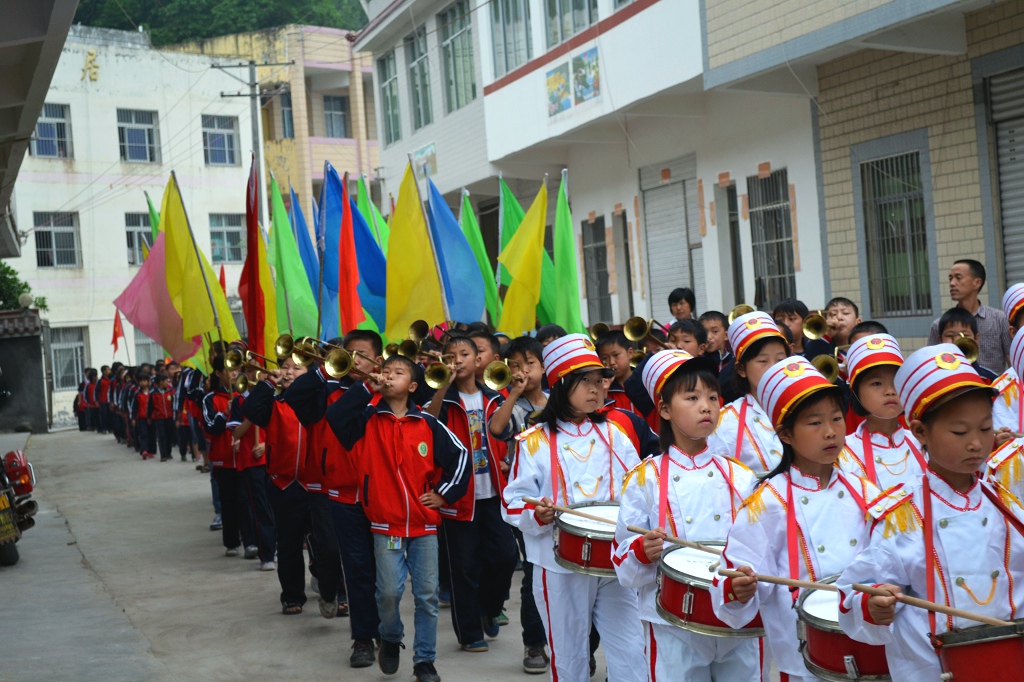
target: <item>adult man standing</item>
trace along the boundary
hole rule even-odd
[[[986,269],[980,262],[972,259],[961,259],[954,262],[949,274],[950,295],[957,305],[972,313],[978,321],[978,341],[980,349],[979,364],[996,372],[1001,372],[1007,367],[1011,337],[1007,319],[1002,311],[982,304],[979,299],[979,294],[986,281]],[[939,343],[938,318],[931,325],[928,343],[932,345]]]

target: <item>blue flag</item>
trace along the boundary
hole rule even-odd
[[[485,292],[480,270],[473,252],[456,218],[433,182],[428,179],[429,193],[429,224],[445,290],[450,315],[454,321],[469,323],[482,320],[485,308]]]
[[[372,317],[379,330],[386,326],[386,260],[375,237],[363,215],[359,211],[355,197],[350,197],[353,225],[354,240],[360,276],[358,291],[361,303],[367,314]]]
[[[318,240],[318,251],[323,250],[323,287],[320,295],[321,339],[331,339],[339,336],[339,313],[337,301],[337,290],[339,278],[338,268],[341,214],[341,200],[336,187],[331,190],[328,180],[329,175],[328,170],[334,170],[325,160],[325,181],[321,189],[321,196],[317,206],[318,218],[316,229]]]
[[[294,189],[290,187],[291,205],[291,213],[290,218],[296,238],[301,258],[312,293],[317,291],[319,276],[319,264],[317,252],[312,242],[300,203]]]

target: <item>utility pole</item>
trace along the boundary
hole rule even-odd
[[[266,193],[263,177],[262,154],[262,141],[260,133],[260,122],[259,83],[257,69],[258,63],[254,60],[250,60],[246,63],[240,63],[236,65],[211,65],[212,68],[221,70],[249,87],[249,92],[226,93],[221,91],[221,97],[250,97],[251,126],[252,130],[252,146],[260,180],[260,196],[265,197]],[[243,80],[226,70],[236,68],[248,68],[248,81]],[[259,203],[259,220],[262,225],[266,226],[265,213],[265,203],[262,199]],[[289,66],[295,64],[294,60],[286,62],[263,63],[258,65],[267,67],[280,66]]]

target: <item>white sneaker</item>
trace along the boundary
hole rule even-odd
[[[260,571],[272,571],[276,570],[276,564],[272,560],[268,562],[262,562],[260,566]]]
[[[225,557],[237,557],[239,554],[239,549],[237,546],[232,548],[227,548],[225,551]]]

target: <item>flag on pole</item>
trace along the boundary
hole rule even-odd
[[[482,320],[485,309],[485,292],[474,253],[447,203],[432,181],[428,177],[428,209],[429,225],[437,251],[438,262],[444,283],[444,289],[447,299],[450,318],[456,321],[468,323]]]
[[[144,192],[147,201],[151,232],[152,242],[155,242],[160,230],[159,228],[160,216],[155,207],[148,193],[149,192]]]
[[[563,170],[556,203],[556,214],[554,226],[554,279],[555,299],[554,323],[560,325],[569,333],[586,333],[586,328],[581,320],[577,256],[571,212],[568,204],[566,183],[567,171]]]
[[[119,311],[115,307],[115,317],[113,323],[113,334],[111,344],[114,348],[113,353],[116,354],[119,348],[119,338],[125,338]]]
[[[340,326],[339,335],[356,329],[365,319],[358,289],[360,280],[353,228],[352,202],[350,202],[347,191],[348,177],[347,172],[342,181],[331,167],[332,178],[325,177],[325,182],[337,183],[341,184],[336,189],[341,199],[341,222],[338,245],[338,259],[337,264],[339,276],[337,286]]]
[[[136,232],[136,236],[140,239],[141,243],[142,257],[143,262],[148,259],[150,251],[150,246],[142,236],[137,233]]]
[[[386,323],[386,266],[385,255],[381,250],[354,197],[350,199],[356,255],[358,260],[360,280],[358,289],[360,301],[366,314],[366,318],[359,328],[379,331]]]
[[[386,269],[387,275],[387,319],[385,335],[391,339],[406,339],[409,326],[418,319],[426,320],[430,324],[437,324],[444,320],[444,308],[441,298],[441,287],[432,253],[432,249],[411,163],[408,163],[399,191],[398,199],[391,217],[391,232]]]
[[[541,296],[542,256],[544,252],[544,234],[547,212],[547,191],[545,182],[516,232],[499,255],[499,262],[505,265],[512,280],[504,298],[500,330],[513,335],[518,335],[535,328],[537,307]]]
[[[499,253],[506,247],[511,239],[517,232],[525,214],[521,206],[503,178],[499,178],[500,200],[499,214],[501,243]],[[554,280],[555,272],[552,260],[546,249],[542,249],[541,297],[538,305],[537,316],[542,324],[550,324],[554,321],[555,301]],[[502,266],[498,266],[501,273],[501,283],[506,286],[510,285],[510,280],[507,270]]]
[[[238,286],[248,333],[248,347],[256,353],[269,357],[274,357],[274,344],[278,336],[277,329],[276,292],[267,257],[266,250],[258,219],[259,205],[259,182],[254,154],[246,193],[246,256]]]
[[[367,222],[374,236],[383,255],[387,256],[390,230],[389,226],[372,200],[364,177],[360,177],[357,184],[357,202],[358,210]]]
[[[340,195],[340,182],[329,182],[333,169],[329,161],[324,161],[324,179],[317,208],[318,214],[316,229],[318,254],[322,257],[322,290],[320,294],[320,302],[322,338],[329,339],[340,336],[338,290],[340,276],[339,272],[340,238],[342,215],[342,199]]]
[[[493,325],[500,321],[501,313],[501,302],[499,297],[495,280],[491,271],[490,264],[478,222],[474,214],[468,191],[463,190],[462,201],[459,218],[460,227],[472,251],[481,275],[484,287],[485,305]]]
[[[294,188],[290,188],[291,209],[290,214],[291,222],[302,263],[309,285],[310,290],[314,293],[313,297],[315,302],[319,278],[319,265],[317,251],[311,238],[306,220]]]
[[[222,264],[220,267],[219,276],[218,280],[222,291],[226,294],[226,290],[227,284],[225,266]]]
[[[295,234],[289,221],[280,190],[275,177],[271,173],[271,208],[272,222],[269,255],[276,275],[277,315],[279,330],[288,329],[295,337],[316,335],[316,302],[304,266]],[[303,237],[310,246],[308,231]],[[293,209],[297,208],[293,198]],[[306,230],[304,223],[301,230]]]

